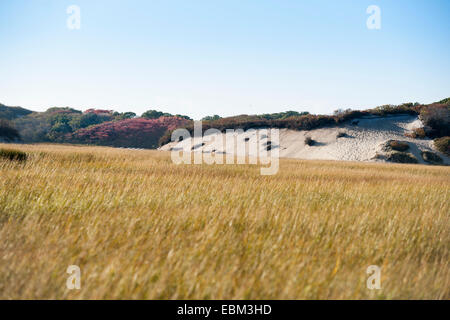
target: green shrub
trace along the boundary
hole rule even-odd
[[[441,137],[450,135],[450,105],[437,104],[433,104],[423,108],[420,113],[420,119],[424,124],[433,130],[428,133],[432,137]]]
[[[438,102],[439,104],[450,105],[450,97],[448,98],[446,98]]]
[[[393,151],[391,150],[399,151],[403,152],[409,149],[409,145],[407,143],[396,140],[390,140],[386,142],[385,147],[384,146],[385,151]]]
[[[414,138],[424,138],[426,137],[426,133],[424,128],[417,128],[413,129],[413,132]]]
[[[1,158],[13,161],[25,161],[27,158],[27,154],[24,152],[16,150],[6,149],[0,149],[0,158]]]
[[[438,138],[434,140],[434,145],[436,148],[438,150],[450,156],[450,138],[449,136],[445,136],[447,137]]]
[[[177,117],[189,120],[193,120],[191,118],[185,115],[181,115],[177,114],[178,115],[173,115],[169,113],[164,112],[155,110],[148,110],[141,115],[142,118],[153,119],[157,119],[161,117]],[[130,114],[127,118],[134,118],[135,114],[133,115]]]
[[[0,139],[4,139],[5,141],[10,142],[16,140],[20,140],[20,136],[18,131],[13,127],[9,121],[2,119],[0,119]]]
[[[424,161],[435,164],[441,164],[443,163],[443,159],[438,155],[435,153],[428,151],[422,151],[422,153],[421,154]]]
[[[399,163],[418,163],[418,160],[411,153],[401,152],[400,152],[395,151],[388,154],[387,153],[386,160],[389,161]]]
[[[220,119],[222,118],[218,115],[214,115],[212,116],[207,116],[202,118],[201,120],[204,121],[211,121]]]
[[[309,146],[313,146],[315,143],[315,141],[310,137],[306,137],[304,143],[305,141],[305,144]]]

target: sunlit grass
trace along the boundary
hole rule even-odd
[[[173,165],[167,152],[53,145],[0,145],[27,152],[27,162],[0,160],[0,298],[87,299],[204,299],[355,299],[360,298],[397,299],[450,299],[450,220],[450,167],[316,161],[281,160],[279,173],[273,176],[261,176],[258,165]],[[369,290],[366,286],[368,265],[379,265],[382,269],[382,290]],[[66,289],[67,267],[74,264],[81,267],[81,290]]]

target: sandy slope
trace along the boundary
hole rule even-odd
[[[402,115],[398,116],[375,117],[356,119],[338,127],[324,128],[307,131],[297,131],[285,129],[279,129],[279,156],[287,158],[336,160],[359,161],[381,161],[373,159],[377,152],[381,151],[381,145],[388,140],[406,141],[410,146],[410,152],[422,163],[421,151],[432,151],[438,153],[443,159],[446,164],[450,164],[450,159],[443,154],[433,149],[433,142],[429,139],[415,139],[406,137],[405,133],[422,125],[421,121],[415,116]],[[242,155],[256,155],[249,148],[239,151],[231,146],[224,145],[223,141],[225,134],[214,134],[204,138],[186,139],[178,143],[174,142],[162,146],[159,150],[181,150],[207,153],[212,152],[220,153],[221,152]],[[263,136],[261,129],[255,134],[243,133],[235,135],[237,142],[244,143],[246,137],[255,137],[257,133],[260,138],[257,145],[263,146],[268,139]],[[312,146],[306,145],[304,141],[307,136],[311,137],[316,143]],[[338,132],[345,132],[346,136],[338,138]],[[192,151],[192,145],[196,147]],[[359,122],[354,125],[354,121]]]

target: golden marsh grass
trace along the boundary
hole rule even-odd
[[[23,163],[0,159],[0,298],[39,299],[389,299],[450,299],[450,238],[449,221],[450,167],[434,166],[315,161],[281,160],[279,174],[261,177],[259,165],[173,165],[167,152],[55,145],[0,145],[0,148],[14,148],[28,153],[28,160]],[[381,266],[381,290],[369,290],[366,286],[368,265]],[[81,290],[67,290],[68,265],[78,265],[81,269]]]

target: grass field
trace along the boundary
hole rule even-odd
[[[0,298],[85,299],[348,299],[450,299],[450,167],[316,161],[281,160],[279,174],[261,177],[258,165],[173,165],[169,153],[94,147],[80,147],[56,145],[0,145],[0,148],[14,148],[28,153],[28,161],[21,163],[0,158]],[[381,266],[381,290],[369,290],[366,286],[368,265]],[[68,265],[78,265],[81,269],[81,290],[67,290]]]

